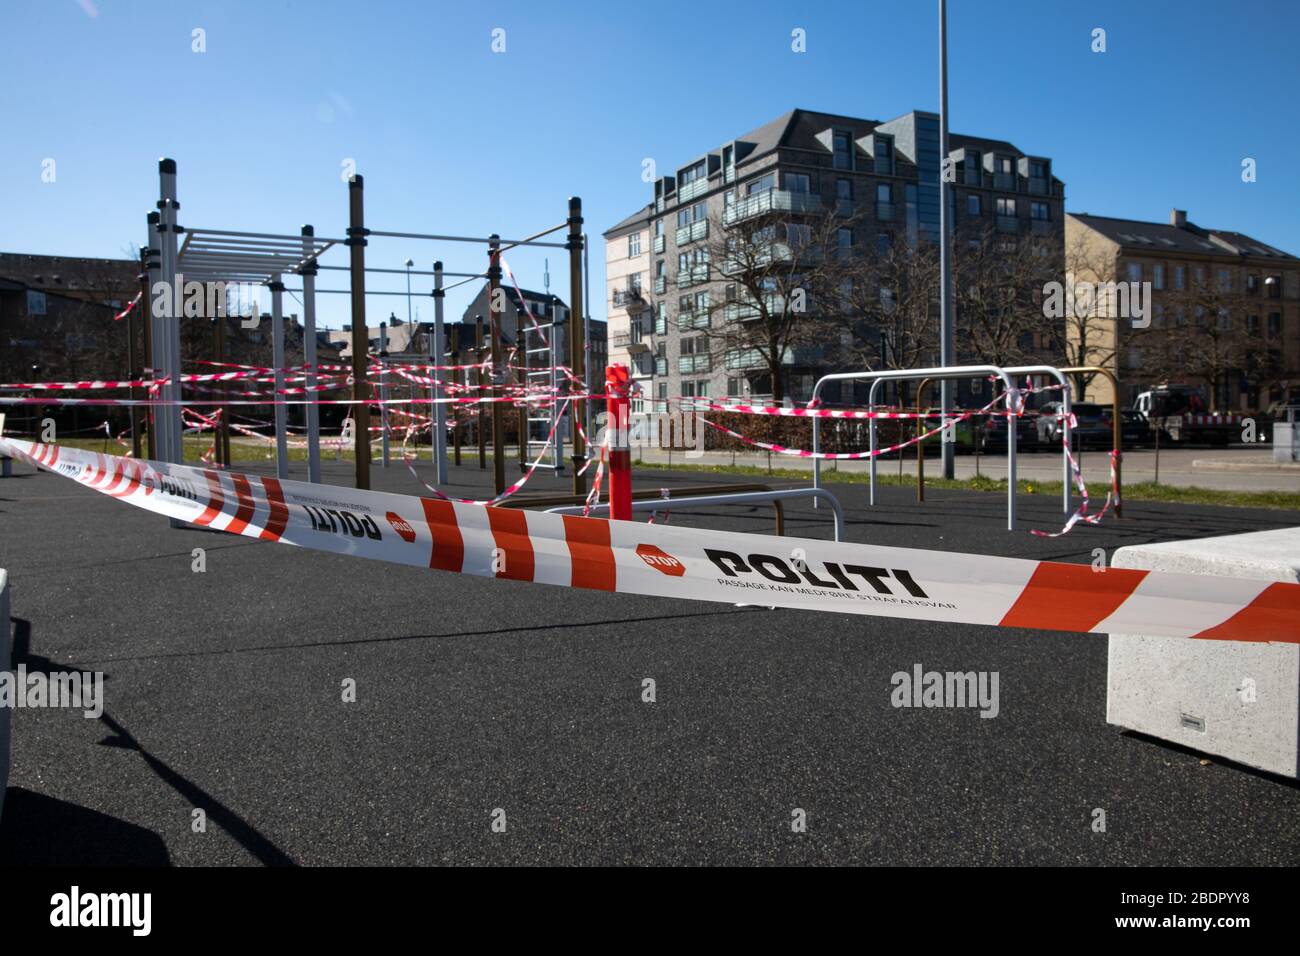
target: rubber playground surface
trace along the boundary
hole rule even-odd
[[[105,672],[105,712],[96,720],[68,710],[15,710],[10,787],[0,822],[0,863],[256,864],[695,863],[1294,865],[1300,861],[1300,786],[1106,725],[1106,638],[745,607],[557,588],[402,567],[188,529],[17,462],[14,479],[0,480],[0,566],[10,571],[16,666]],[[1057,498],[1022,496],[1020,532],[1005,531],[1005,495],[933,490],[919,506],[910,488],[883,487],[881,506],[867,507],[866,486],[830,484],[846,508],[849,541],[1090,563],[1095,548],[1275,528],[1297,523],[1289,512],[1128,502],[1125,517],[1048,540],[1026,533],[1062,524]],[[1001,699],[993,720],[970,708],[894,708],[892,674],[923,670],[997,672]],[[671,524],[770,534],[770,506],[672,513]],[[787,502],[787,535],[829,539],[829,513]],[[736,477],[660,471],[638,474],[637,488],[732,483]],[[402,466],[373,468],[372,488],[406,494],[422,490]],[[451,493],[484,497],[491,472],[453,468]],[[568,492],[568,481],[539,473],[525,491]],[[351,465],[324,462],[325,480],[350,485]],[[206,549],[206,572],[192,571],[192,548]],[[794,809],[806,811],[807,833],[791,832]],[[206,833],[192,830],[193,809],[205,810]],[[356,702],[343,703],[341,685],[355,680]],[[506,832],[492,831],[493,811],[505,811]],[[1093,832],[1096,808],[1106,810],[1106,832]],[[654,680],[655,702],[643,702],[645,679]],[[268,474],[270,462],[240,468]]]

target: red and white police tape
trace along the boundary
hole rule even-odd
[[[462,573],[579,588],[735,604],[739,602],[875,616],[1073,632],[1111,632],[1236,641],[1300,643],[1300,585],[1213,576],[1176,574],[944,552],[702,530],[490,507],[137,460],[0,437],[0,453],[26,460],[147,510],[211,529],[329,552]]]

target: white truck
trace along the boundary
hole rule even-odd
[[[1160,385],[1138,394],[1133,408],[1163,440],[1175,443],[1206,443],[1214,445],[1226,445],[1241,435],[1242,415],[1209,411],[1202,388],[1183,385]]]

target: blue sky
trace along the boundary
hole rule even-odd
[[[178,160],[183,225],[288,233],[311,221],[320,235],[340,235],[347,218],[341,162],[352,157],[366,180],[367,225],[398,231],[515,236],[560,223],[570,194],[581,195],[593,237],[649,199],[641,161],[653,157],[661,174],[795,106],[878,119],[938,106],[936,7],[929,1],[728,4],[531,2],[454,3],[101,0],[5,0],[0,86],[6,132],[0,145],[0,251],[113,257],[142,242],[145,215],[157,198],[156,158],[165,154]],[[1300,90],[1300,5],[1290,0],[1096,0],[953,0],[949,14],[951,127],[955,131],[1010,140],[1029,153],[1050,156],[1067,187],[1067,210],[1163,221],[1175,205],[1200,224],[1238,230],[1300,255],[1297,95]],[[397,268],[409,256],[423,269],[441,257],[450,271],[478,270],[486,259],[478,247],[375,240],[367,264]],[[519,251],[509,259],[522,284],[540,288],[544,253]],[[603,247],[592,254],[593,315],[603,316]],[[323,325],[345,321],[345,296],[326,296],[320,311]],[[553,288],[568,297],[563,251],[550,251]],[[399,298],[371,301],[372,322],[406,306]],[[1106,29],[1107,53],[1090,52],[1093,28]],[[1244,157],[1257,160],[1258,182],[1240,181]],[[794,28],[806,30],[807,53],[790,50]],[[193,29],[206,31],[207,52],[191,52]],[[40,181],[45,158],[57,162],[55,183]],[[505,30],[505,53],[490,50],[496,28]],[[448,307],[457,316],[469,296],[452,293]],[[324,261],[345,264],[342,250]]]

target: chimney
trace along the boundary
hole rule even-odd
[[[1187,214],[1185,210],[1173,209],[1170,214],[1170,224],[1175,227],[1180,228],[1186,228],[1187,220]]]

